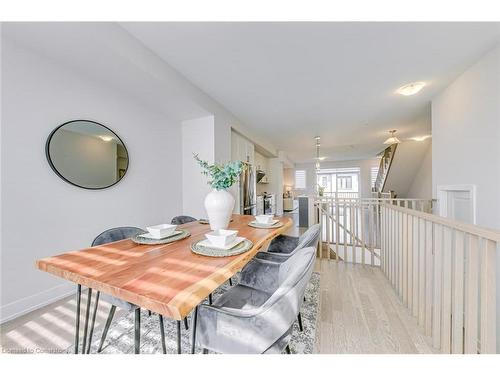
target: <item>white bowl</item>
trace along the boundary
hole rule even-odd
[[[215,231],[205,234],[206,238],[215,246],[222,247],[226,246],[234,242],[236,238],[238,231],[232,230],[228,230],[220,229]]]
[[[151,236],[157,239],[164,238],[172,234],[175,230],[177,226],[178,225],[166,224],[160,224],[158,225],[157,225],[146,227],[147,231],[151,234]]]
[[[258,223],[265,224],[271,224],[273,220],[274,216],[275,215],[259,215],[255,216],[255,220],[256,219]]]

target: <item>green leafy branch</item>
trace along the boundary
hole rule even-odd
[[[203,169],[202,174],[208,177],[208,184],[213,188],[217,190],[225,190],[231,187],[238,179],[241,173],[246,169],[246,165],[240,161],[231,161],[224,165],[216,164],[210,164],[203,160],[201,160],[197,154],[194,154],[194,158]]]

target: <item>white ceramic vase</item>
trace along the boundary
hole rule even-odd
[[[213,189],[206,197],[204,201],[204,205],[209,219],[210,226],[212,230],[225,229],[228,227],[233,210],[235,202],[234,198],[228,191],[224,190],[219,190]]]

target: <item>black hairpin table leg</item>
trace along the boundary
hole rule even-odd
[[[92,294],[92,289],[88,287],[88,292],[86,308],[85,316],[84,333],[82,347],[82,354],[85,354],[86,350],[87,335],[88,331],[88,326],[90,311],[91,302]]]
[[[179,320],[176,321],[177,327],[177,353],[180,354],[182,353],[181,344],[181,321]]]
[[[74,353],[78,355],[79,337],[79,332],[80,326],[79,328],[80,320],[80,313],[81,293],[81,285],[79,284],[77,285],[76,304],[76,313],[75,332],[75,336]]]
[[[196,306],[193,314],[192,331],[191,355],[195,353],[196,342],[196,338],[197,320],[198,310],[198,306]]]
[[[165,333],[164,329],[163,316],[160,314],[158,314],[159,318],[160,327],[161,341],[163,354],[164,354],[168,353],[166,352]]]
[[[135,318],[134,339],[134,350],[135,354],[140,354],[140,330],[141,320],[140,322],[141,314],[141,309],[136,307],[135,312]]]
[[[98,305],[99,301],[100,293],[98,290],[96,294],[96,299],[94,303],[94,308],[91,323],[88,341],[88,344],[86,353],[88,354],[90,353],[92,338],[94,330],[96,317],[97,313]]]

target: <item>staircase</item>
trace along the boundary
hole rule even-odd
[[[372,188],[372,192],[378,195],[383,192],[388,174],[398,145],[396,144],[392,144],[383,151],[377,176],[373,187]]]

